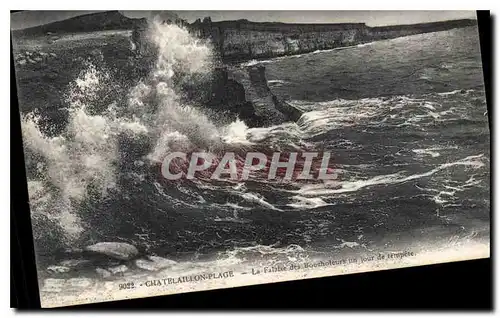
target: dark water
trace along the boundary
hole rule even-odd
[[[466,28],[399,38],[391,40],[375,42],[355,48],[343,48],[327,52],[282,59],[278,62],[266,63],[268,79],[285,81],[274,89],[278,94],[291,100],[327,101],[339,98],[356,99],[360,98],[444,92],[463,89],[474,89],[483,90],[483,82],[478,31],[476,27]]]
[[[232,147],[288,150],[321,149],[330,151],[340,176],[335,185],[291,183],[287,184],[258,180],[241,183],[164,182],[157,168],[141,156],[144,148],[152,150],[141,134],[118,136],[112,145],[102,139],[123,123],[108,113],[95,111],[94,103],[122,105],[123,99],[134,85],[125,74],[130,71],[128,39],[118,36],[96,40],[87,48],[78,44],[88,40],[73,40],[50,49],[60,56],[58,62],[45,62],[44,66],[18,66],[20,99],[23,114],[36,109],[41,114],[40,129],[49,142],[39,141],[37,133],[29,133],[34,146],[26,146],[28,171],[32,171],[30,193],[38,254],[53,255],[55,250],[102,241],[122,241],[131,243],[147,254],[152,253],[173,258],[194,257],[232,250],[246,251],[255,246],[278,251],[294,246],[310,251],[343,248],[345,242],[359,246],[368,246],[387,237],[410,240],[443,232],[447,235],[468,235],[479,232],[489,236],[490,148],[477,28],[466,28],[377,42],[363,46],[264,61],[271,90],[308,112],[298,121],[274,127],[249,129],[240,123],[218,130],[223,137],[238,135],[251,145],[231,141]],[[186,127],[176,122],[176,127],[192,141],[205,137],[213,123],[191,112],[186,117]],[[86,109],[77,108],[72,120],[57,118],[77,96]],[[89,85],[79,85],[77,93],[67,94],[76,78]],[[104,194],[96,184],[112,184]],[[43,162],[48,168],[37,173],[37,162]],[[177,116],[177,109],[166,109],[171,118]],[[48,68],[55,74],[52,80],[46,80]],[[74,193],[80,186],[79,181],[85,181],[82,193]],[[65,238],[68,233],[78,233],[72,241]],[[58,171],[75,177],[52,176]],[[92,58],[77,58],[93,50]],[[141,120],[156,121],[155,117],[141,116]],[[63,164],[58,160],[71,160],[75,165]],[[49,154],[57,150],[62,153],[59,157]]]

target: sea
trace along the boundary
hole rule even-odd
[[[48,278],[96,278],[95,267],[63,274],[50,272],[46,268],[68,258],[66,252],[100,242],[124,242],[136,246],[142,258],[153,255],[178,262],[175,272],[180,274],[201,264],[204,269],[251,261],[279,263],[293,262],[321,256],[354,255],[374,251],[404,251],[420,244],[432,249],[433,244],[475,240],[490,241],[490,137],[477,26],[416,35],[299,55],[249,61],[231,67],[240,69],[259,64],[265,66],[268,85],[275,95],[305,112],[299,120],[269,127],[250,128],[241,120],[221,121],[222,114],[215,114],[184,100],[173,79],[194,80],[210,73],[217,58],[209,43],[194,38],[186,31],[175,26],[154,25],[152,34],[159,53],[155,63],[144,65],[134,54],[129,32],[112,32],[65,36],[49,42],[45,38],[26,40],[14,39],[14,52],[35,246],[41,285]],[[201,150],[215,153],[223,149],[235,150],[241,154],[251,151],[329,151],[339,178],[333,183],[283,182],[254,177],[246,181],[183,180],[172,182],[162,178],[158,164],[168,152]]]

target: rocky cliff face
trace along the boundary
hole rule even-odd
[[[356,24],[320,24],[316,25],[300,24],[268,23],[257,23],[244,20],[215,22],[206,19],[202,22],[195,22],[189,26],[192,32],[202,38],[209,38],[218,50],[222,59],[227,62],[282,56],[352,45],[362,42],[366,25],[362,23]]]
[[[235,78],[236,82],[241,84],[244,89],[245,95],[245,99],[251,102],[254,112],[254,116],[260,119],[261,125],[267,126],[279,124],[288,121],[296,121],[301,117],[303,112],[284,101],[276,97],[270,90],[265,73],[265,67],[260,65],[246,67],[246,69],[232,70],[231,77]]]
[[[233,120],[237,118],[244,121],[249,127],[262,127],[280,124],[287,121],[295,121],[299,119],[302,114],[300,110],[279,99],[272,93],[267,84],[267,80],[265,74],[265,68],[262,66],[251,66],[244,69],[234,69],[230,71],[225,67],[219,67],[215,69],[210,77],[200,82],[194,81],[187,82],[182,85],[183,95],[188,102],[193,102],[201,106]]]
[[[476,25],[476,20],[458,20],[430,23],[381,27],[370,27],[362,23],[338,24],[296,24],[274,23],[258,23],[245,20],[213,22],[208,18],[202,21],[198,20],[188,26],[193,33],[202,38],[210,39],[225,62],[231,62],[298,54],[359,44],[379,40],[393,38],[415,34],[440,31],[467,26]]]
[[[405,25],[378,27],[372,27],[366,28],[363,37],[370,41],[382,40],[417,34],[434,32],[443,31],[451,29],[477,25],[477,20],[463,19],[461,20],[456,20],[428,23]]]
[[[208,17],[202,21],[198,20],[191,24],[182,24],[199,38],[210,39],[223,62],[228,63],[256,59],[298,54],[320,50],[349,46],[378,40],[387,39],[421,33],[441,31],[475,24],[476,20],[461,20],[432,23],[370,28],[363,23],[351,24],[295,24],[273,23],[257,23],[244,20],[232,21],[212,22]],[[266,126],[278,124],[288,121],[296,121],[301,117],[302,111],[277,98],[268,88],[264,66],[253,66],[245,69],[231,69],[230,75],[225,67],[217,69],[210,84],[202,84],[204,90],[185,88],[186,95],[200,104],[214,110],[237,116],[251,126]],[[143,42],[142,30],[136,28],[133,37],[135,42]],[[196,97],[189,92],[198,92]],[[141,50],[150,53],[155,50]],[[139,43],[138,47],[148,47]],[[166,23],[179,23],[172,21],[166,21]]]
[[[321,24],[297,24],[266,22],[253,22],[246,20],[212,22],[210,18],[200,19],[191,24],[168,11],[153,12],[166,23],[173,23],[186,27],[193,33],[201,38],[210,39],[224,62],[231,62],[298,54],[359,44],[379,40],[393,38],[415,34],[440,31],[450,29],[476,25],[478,21],[468,19],[419,24],[378,27],[370,27],[363,23]],[[13,35],[17,37],[80,32],[88,32],[108,30],[134,30],[133,40],[139,48],[144,47],[144,31],[147,26],[147,19],[134,19],[126,17],[116,10],[84,15],[31,28],[13,31]]]
[[[187,28],[198,37],[210,40],[223,62],[228,63],[256,59],[298,54],[359,44],[378,40],[387,39],[421,33],[432,32],[468,26],[477,24],[476,20],[459,20],[420,24],[380,27],[369,27],[363,23],[331,24],[312,24],[258,23],[245,20],[212,22],[210,18],[200,19],[191,24],[168,12],[154,12],[156,17],[168,24],[174,23]],[[239,117],[250,126],[267,126],[300,119],[302,112],[276,97],[269,89],[265,75],[265,68],[255,66],[242,70],[232,70],[230,75],[225,67],[216,69],[211,80],[201,84],[202,90],[186,86],[185,95],[202,105],[214,110]],[[148,19],[129,19],[117,11],[110,11],[85,15],[32,28],[14,31],[14,36],[36,36],[50,33],[87,32],[109,30],[133,30],[131,39],[135,46],[135,53],[140,65],[149,65],[148,60],[153,61],[156,49],[150,45],[146,34]]]
[[[242,84],[230,77],[228,70],[224,67],[218,67],[213,70],[210,76],[199,81],[192,81],[185,82],[180,85],[186,102],[193,103],[210,110],[220,116],[229,117],[232,121],[238,118],[243,121],[250,127],[259,127],[265,124],[264,118],[257,114],[253,103],[247,99],[245,88]]]

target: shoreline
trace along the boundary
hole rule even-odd
[[[441,32],[472,27],[477,27],[477,24],[466,24],[442,29],[435,29],[418,32],[378,38],[363,38],[359,40],[342,44],[335,44],[330,47],[315,47],[292,51],[275,52],[269,51],[265,53],[255,54],[251,56],[243,55],[232,56],[219,52],[216,54],[220,59],[223,64],[232,67],[239,67],[242,65],[254,62],[256,64],[266,63],[277,60],[289,57],[299,57],[303,55],[315,54],[366,46],[377,42],[386,41],[417,35]],[[23,43],[33,42],[44,47],[49,46],[55,43],[60,43],[68,41],[76,41],[84,39],[96,39],[107,36],[121,36],[130,37],[134,29],[112,29],[108,30],[77,32],[66,32],[59,34],[48,35],[44,34],[26,35],[19,36],[14,39],[18,47]],[[52,37],[58,37],[52,43],[46,42]],[[205,40],[201,36],[199,40]]]
[[[207,261],[178,263],[179,267],[174,267],[154,272],[128,272],[122,277],[112,280],[94,280],[86,278],[53,279],[40,286],[41,304],[43,308],[61,307],[111,301],[195,292],[272,283],[377,271],[487,258],[490,258],[490,240],[489,232],[476,237],[467,236],[460,239],[449,234],[434,242],[418,240],[414,240],[410,242],[401,240],[389,247],[381,240],[374,248],[359,250],[350,248],[334,251],[333,255],[313,256],[314,252],[305,251],[310,257],[279,263],[272,259],[247,259],[241,262],[230,259],[220,259],[216,261]]]

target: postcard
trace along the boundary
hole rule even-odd
[[[476,12],[472,11],[213,11],[23,11],[11,13],[11,30],[31,219],[42,307],[58,307],[357,273],[490,257],[490,137]]]

